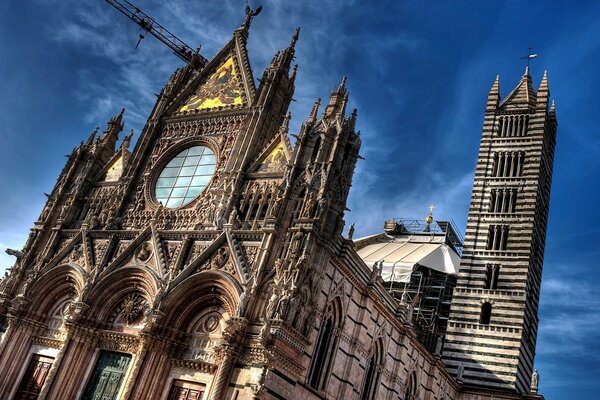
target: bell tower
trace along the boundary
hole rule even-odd
[[[549,92],[546,72],[537,91],[533,88],[528,66],[515,89],[503,99],[499,98],[499,78],[496,78],[488,97],[467,223],[464,249],[445,340],[443,358],[447,367],[465,387],[483,387],[521,393],[529,393],[535,353],[538,322],[538,308],[557,124],[554,102],[549,106]]]

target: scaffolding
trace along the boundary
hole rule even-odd
[[[453,291],[456,285],[456,275],[444,273],[418,264],[413,269],[408,282],[399,282],[392,279],[387,283],[390,293],[399,301],[405,301],[413,306],[413,323],[419,340],[430,352],[435,353],[439,338],[443,339],[446,331]],[[385,222],[384,231],[390,236],[405,237],[411,241],[427,235],[439,237],[459,255],[462,253],[463,241],[453,221],[433,221],[429,222],[415,219],[394,219]]]

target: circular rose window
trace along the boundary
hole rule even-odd
[[[155,192],[156,200],[169,208],[177,208],[187,205],[201,194],[208,184],[214,172],[216,164],[216,158],[214,153],[210,148],[203,146],[195,146],[184,150],[172,159],[162,170],[157,180],[155,187]]]

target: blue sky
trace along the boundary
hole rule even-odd
[[[464,230],[486,96],[497,74],[503,96],[515,86],[524,70],[523,56],[531,44],[539,56],[532,64],[532,77],[536,87],[547,68],[552,97],[556,99],[559,127],[542,292],[536,366],[540,371],[541,392],[549,399],[597,399],[600,356],[595,350],[600,346],[600,313],[595,305],[600,299],[598,260],[600,215],[596,202],[600,193],[600,118],[598,97],[600,60],[600,2],[579,1],[574,5],[560,1],[286,1],[262,0],[263,12],[254,20],[248,47],[255,77],[259,77],[275,51],[286,47],[296,25],[303,27],[296,57],[299,67],[295,100],[291,108],[294,130],[307,115],[316,97],[327,97],[343,75],[347,75],[351,106],[359,109],[358,128],[362,131],[364,160],[359,163],[350,196],[347,223],[356,222],[356,236],[376,233],[388,217],[425,217],[429,203],[436,204],[435,217],[442,219],[451,218]],[[110,117],[126,106],[126,128],[140,132],[157,93],[180,61],[150,36],[134,51],[139,29],[104,1],[0,1],[0,188],[0,248],[21,247],[49,192],[70,151],[98,125],[103,128]],[[210,58],[226,43],[243,18],[244,0],[169,1],[137,0],[136,4],[193,47],[202,44],[202,53]],[[11,265],[12,258],[0,254],[0,271]]]

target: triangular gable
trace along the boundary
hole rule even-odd
[[[514,109],[531,107],[535,108],[537,98],[537,94],[532,84],[530,76],[526,73],[521,79],[518,85],[512,90],[510,94],[503,99],[499,105],[499,108],[504,109]]]
[[[266,156],[262,158],[262,159],[255,172],[284,172],[286,167],[287,161],[287,157],[285,153],[284,145],[281,141],[277,141],[276,144]]]
[[[109,167],[106,172],[104,180],[106,182],[115,182],[119,180],[122,175],[124,168],[124,161],[122,156],[119,156]]]
[[[246,49],[244,36],[237,30],[232,39],[206,66],[201,72],[187,87],[176,101],[177,107],[175,112],[179,113],[213,111],[247,106],[253,101],[256,91]]]
[[[280,133],[261,152],[254,163],[251,166],[250,171],[260,173],[280,173],[285,171],[286,165],[291,158],[292,154],[291,150],[291,146],[285,134]]]
[[[243,91],[235,64],[233,56],[229,56],[224,63],[217,68],[210,76],[186,102],[184,106],[179,109],[179,112],[200,110],[199,111],[225,107],[231,107],[242,106],[246,102],[242,95]]]

